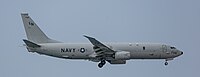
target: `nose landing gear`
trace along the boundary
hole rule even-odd
[[[173,60],[173,58],[167,58],[166,60],[165,58],[165,62],[164,65],[167,66],[168,65],[168,61]]]

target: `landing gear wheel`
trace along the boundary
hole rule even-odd
[[[105,59],[104,61],[103,59],[98,65],[99,68],[102,68],[106,63]]]
[[[107,63],[105,62],[107,61],[103,60],[100,62],[104,65]]]
[[[100,62],[98,65],[99,68],[102,68],[103,66],[102,62],[101,64]]]
[[[164,66],[168,65],[168,62],[163,63],[166,65]]]

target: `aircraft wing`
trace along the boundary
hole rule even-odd
[[[96,56],[100,56],[111,55],[115,53],[115,51],[111,49],[97,40],[95,38],[87,36],[84,35],[84,37],[88,38],[88,40],[95,46],[93,48],[96,53]]]

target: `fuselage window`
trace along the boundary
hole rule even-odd
[[[143,50],[145,50],[145,46],[143,46]]]

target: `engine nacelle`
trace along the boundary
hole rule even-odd
[[[115,53],[115,59],[118,60],[129,60],[130,58],[130,52],[124,51],[119,51]]]

